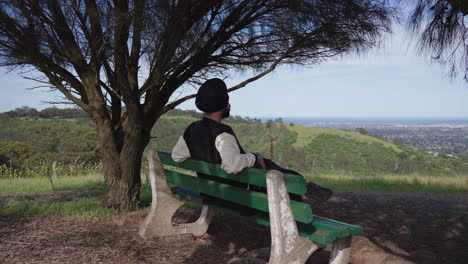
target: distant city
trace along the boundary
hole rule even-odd
[[[410,146],[425,150],[436,155],[442,154],[451,155],[468,155],[468,118],[283,118],[283,122],[326,128],[350,131],[354,131],[382,137],[388,140],[397,142],[400,141]]]
[[[285,117],[287,118],[282,118],[283,122],[298,124],[303,125],[322,123],[329,124],[364,124],[373,125],[377,124],[398,125],[426,125],[449,124],[468,124],[468,117]],[[263,120],[273,119],[275,118],[260,118]]]

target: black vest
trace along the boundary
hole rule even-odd
[[[220,163],[222,162],[220,154],[217,150],[215,146],[215,142],[217,137],[223,133],[227,133],[232,135],[235,137],[240,150],[241,154],[245,154],[245,152],[239,143],[231,127],[227,125],[220,123],[208,118],[202,118],[204,119],[191,123],[184,132],[183,137],[188,147],[190,154],[192,158],[212,163]]]
[[[231,127],[208,118],[203,118],[202,120],[196,121],[189,125],[185,131],[183,137],[188,147],[191,157],[198,160],[214,163],[221,164],[222,160],[220,154],[216,148],[215,143],[217,137],[223,133],[227,133],[233,135],[236,139],[241,154],[245,154],[245,152],[239,143]],[[216,204],[230,207],[234,209],[244,209],[240,205],[217,199],[217,198],[204,194],[202,194],[203,202],[205,204]],[[200,173],[197,173],[198,177],[214,181],[231,185],[245,189],[249,186],[246,184]]]

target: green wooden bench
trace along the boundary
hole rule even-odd
[[[270,259],[269,264],[305,263],[311,254],[321,246],[333,243],[330,264],[341,264],[348,263],[352,235],[363,235],[363,228],[351,225],[314,215],[310,204],[289,199],[288,193],[303,195],[306,191],[306,183],[301,176],[282,173],[274,170],[268,171],[250,168],[234,175],[230,175],[221,169],[220,165],[189,159],[180,163],[173,162],[170,153],[158,152],[152,149],[148,154],[152,192],[152,204],[149,214],[141,225],[139,235],[145,239],[153,237],[183,234],[192,234],[199,236],[206,233],[212,217],[211,209],[221,210],[227,213],[241,217],[249,221],[266,226],[270,226],[272,242]],[[176,211],[188,200],[200,199],[200,193],[202,193],[265,212],[253,215],[246,216],[237,210],[217,205],[209,206],[203,205],[201,215],[196,222],[173,226],[171,220]],[[266,187],[267,193],[256,192],[194,176],[181,173],[182,170],[202,173],[257,186]]]

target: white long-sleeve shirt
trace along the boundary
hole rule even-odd
[[[234,135],[225,132],[217,136],[215,140],[215,148],[219,153],[222,159],[221,168],[230,174],[235,174],[241,171],[245,168],[255,166],[257,158],[255,154],[251,153],[242,154],[236,139]],[[183,135],[178,138],[178,140],[172,151],[172,156],[173,160],[177,162],[181,162],[190,157],[190,152],[186,142],[185,141]]]

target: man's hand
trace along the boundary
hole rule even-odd
[[[266,168],[265,162],[263,157],[262,157],[260,153],[256,153],[258,161],[257,164],[256,168],[257,166],[257,168],[265,170]]]

